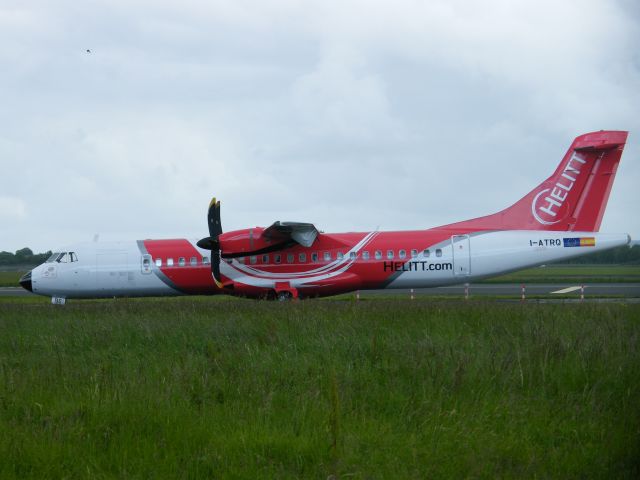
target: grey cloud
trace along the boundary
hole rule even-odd
[[[115,1],[107,2],[16,2],[0,8],[0,101],[0,216],[7,227],[0,230],[0,249],[14,250],[27,245],[39,251],[94,236],[129,238],[202,235],[206,207],[211,194],[222,198],[224,229],[268,224],[275,220],[314,221],[325,231],[428,227],[498,210],[519,198],[552,171],[575,135],[602,128],[629,129],[631,134],[602,228],[640,236],[638,146],[640,89],[638,9],[633,2],[470,2],[456,1],[341,2]]]

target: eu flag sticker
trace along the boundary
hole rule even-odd
[[[563,238],[564,247],[595,247],[595,237],[578,237],[576,238]]]

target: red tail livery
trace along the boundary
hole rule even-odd
[[[627,132],[619,131],[600,131],[579,136],[573,142],[553,174],[512,206],[498,213],[453,225],[465,226],[475,229],[527,230],[581,231],[599,231],[600,226],[617,169],[627,137]]]

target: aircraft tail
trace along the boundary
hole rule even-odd
[[[600,131],[585,134],[576,138],[553,174],[516,203],[504,210],[495,214],[466,221],[455,225],[479,229],[514,230],[542,230],[598,232],[600,227],[620,159],[624,148],[628,133],[624,131]]]

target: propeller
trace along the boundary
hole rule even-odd
[[[203,249],[210,250],[211,252],[211,269],[214,280],[219,288],[223,287],[220,276],[220,258],[221,260],[220,244],[218,238],[222,233],[220,210],[220,202],[214,197],[210,203],[208,211],[208,220],[209,236],[198,241],[197,246]]]

